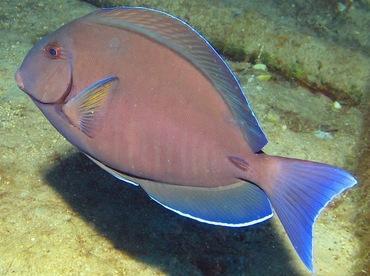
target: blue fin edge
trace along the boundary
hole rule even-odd
[[[357,180],[349,173],[344,170],[330,165],[300,160],[275,157],[280,159],[279,166],[279,173],[272,180],[272,190],[267,192],[272,205],[284,227],[295,249],[303,262],[312,273],[315,273],[313,262],[313,227],[316,220],[321,211],[330,203],[333,198],[340,194],[345,190],[357,184]]]

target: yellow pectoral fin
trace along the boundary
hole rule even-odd
[[[103,119],[109,109],[109,104],[113,97],[114,91],[116,91],[118,86],[119,80],[117,77],[108,77],[97,82],[90,86],[67,102],[62,108],[63,114],[69,119],[70,123],[90,137],[93,138],[96,133],[103,127]]]

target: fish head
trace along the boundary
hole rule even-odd
[[[72,53],[70,45],[71,39],[59,32],[55,32],[39,40],[26,56],[21,65],[16,72],[15,77],[18,87],[25,92],[35,101],[42,103],[53,103],[62,102],[70,92],[72,84]]]

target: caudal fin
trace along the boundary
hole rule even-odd
[[[276,157],[278,169],[271,185],[271,190],[267,192],[272,205],[283,225],[293,245],[301,259],[310,271],[314,273],[313,260],[312,237],[313,225],[318,215],[333,198],[345,190],[357,184],[357,180],[349,173],[341,169],[329,165],[299,160]]]

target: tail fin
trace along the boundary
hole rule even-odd
[[[357,180],[349,173],[341,169],[329,165],[300,160],[277,157],[278,171],[274,177],[271,189],[267,191],[269,198],[291,241],[299,256],[310,271],[314,273],[312,241],[313,224],[321,211],[333,198],[345,190],[357,184]]]

